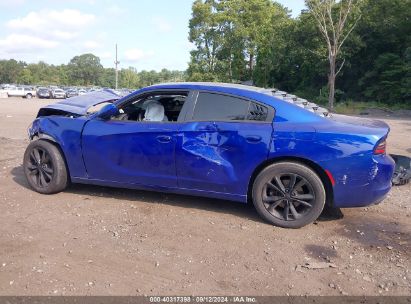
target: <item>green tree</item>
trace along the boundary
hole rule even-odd
[[[188,71],[190,80],[221,81],[239,81],[253,79],[260,75],[254,75],[254,68],[260,63],[260,71],[262,67],[267,77],[268,69],[264,63],[270,55],[269,51],[270,45],[280,28],[280,24],[289,20],[288,12],[280,5],[269,0],[232,0],[206,1],[196,0],[193,5],[193,11],[189,26],[190,30],[189,40],[197,47],[191,54],[191,60]]]
[[[219,63],[218,54],[221,49],[223,41],[222,25],[219,21],[219,2],[212,0],[195,0],[192,6],[192,17],[189,22],[189,41],[193,43],[197,49],[191,52],[191,60],[188,70],[192,80],[216,81],[219,80],[216,74]]]
[[[233,33],[230,35],[234,38],[232,43],[240,42],[238,43],[244,47],[244,55],[247,62],[248,79],[252,79],[255,65],[258,58],[257,57],[258,52],[266,48],[270,41],[270,39],[275,32],[273,30],[273,23],[277,23],[278,11],[280,10],[280,6],[275,4],[269,0],[226,0],[221,2],[222,8],[227,16],[232,16],[231,21],[232,27],[228,27]]]
[[[135,88],[139,87],[139,77],[135,68],[131,67],[127,68],[129,69],[123,69],[120,71],[119,78],[119,83],[121,88]]]
[[[95,85],[99,82],[99,78],[102,72],[103,68],[98,57],[92,54],[84,54],[79,56],[76,56],[70,60],[68,66],[71,82],[80,85]]]
[[[0,82],[3,83],[17,83],[19,75],[26,65],[26,63],[21,61],[17,61],[13,59],[9,59],[11,60],[1,60],[0,63]]]
[[[326,42],[327,50],[327,55],[329,63],[328,85],[329,95],[329,108],[333,110],[335,93],[335,80],[345,63],[345,59],[343,59],[339,66],[337,61],[341,56],[341,49],[344,43],[355,27],[360,17],[355,14],[359,12],[360,0],[343,0],[337,3],[336,0],[306,0],[306,5],[309,7],[310,11],[316,20],[321,34]]]
[[[364,75],[360,82],[363,86],[365,82],[368,84],[364,89],[364,94],[367,98],[379,101],[401,101],[405,96],[409,96],[409,92],[403,92],[407,88],[404,82],[406,76],[409,79],[410,68],[409,63],[404,62],[402,58],[398,54],[388,53],[383,53],[375,61],[373,68]],[[404,97],[403,93],[407,93]]]
[[[34,82],[34,78],[31,72],[31,70],[26,67],[21,70],[17,78],[17,82],[20,84],[24,84],[26,85],[33,84]]]
[[[361,39],[361,43],[357,45],[349,61],[351,67],[343,73],[340,83],[344,90],[351,93],[348,97],[369,100],[380,100],[386,102],[411,102],[410,92],[411,88],[410,83],[410,64],[411,28],[408,23],[411,15],[410,0],[381,0],[377,1],[367,0],[364,5],[361,19],[353,34]],[[348,40],[347,43],[352,50],[352,41]],[[383,71],[383,75],[377,75]]]

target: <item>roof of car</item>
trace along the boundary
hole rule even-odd
[[[140,92],[167,89],[200,90],[230,94],[258,101],[275,107],[277,114],[286,113],[291,115],[305,117],[307,119],[317,119],[319,115],[324,116],[328,116],[328,111],[320,107],[316,106],[319,110],[316,115],[314,110],[306,110],[310,106],[308,101],[297,97],[297,96],[272,88],[264,88],[239,84],[223,83],[197,82],[177,82],[175,83],[167,83],[154,85],[143,89],[134,93],[133,95]],[[300,104],[304,101],[304,105]]]
[[[210,82],[169,82],[171,83],[167,83],[157,84],[152,86],[149,88],[156,87],[158,88],[163,87],[165,88],[170,87],[193,88],[194,87],[215,88],[238,89],[244,90],[252,92],[257,92],[262,93],[266,89],[258,87],[239,84],[226,83]]]
[[[244,85],[238,84],[220,83],[200,82],[177,82],[175,83],[168,83],[158,84],[148,87],[142,89],[141,91],[147,91],[167,89],[197,90],[201,90],[208,91],[224,93],[239,96],[246,98],[254,99],[272,104],[272,95],[270,90],[258,87]]]

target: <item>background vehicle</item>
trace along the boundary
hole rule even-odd
[[[48,88],[40,87],[42,88],[38,88],[37,93],[38,98],[49,98],[51,97],[50,90]]]
[[[78,91],[74,89],[70,89],[66,91],[66,98],[70,98],[73,97],[78,96]]]
[[[297,97],[275,96],[277,91],[229,84],[180,83],[159,85],[145,88],[123,98],[111,91],[98,91],[42,108],[29,130],[31,142],[26,151],[24,159],[25,174],[31,186],[40,193],[54,193],[64,190],[69,182],[163,191],[232,200],[245,203],[250,199],[259,213],[266,221],[282,227],[297,228],[312,222],[319,216],[326,204],[333,207],[360,207],[381,202],[391,188],[391,179],[395,163],[386,153],[386,139],[390,128],[383,122],[330,114],[299,106]],[[96,114],[94,106],[101,106]]]
[[[66,98],[66,94],[64,90],[60,89],[56,88],[58,89],[53,89],[51,92],[51,97],[55,99],[64,99]]]
[[[23,97],[29,99],[36,96],[36,92],[33,88],[29,87],[21,86],[11,86],[4,89],[4,91],[8,93],[6,94],[10,97],[14,96],[15,97]]]

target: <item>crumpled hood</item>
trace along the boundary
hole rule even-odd
[[[83,115],[87,114],[87,110],[91,107],[105,102],[113,102],[123,97],[121,94],[109,89],[104,89],[97,91],[88,93],[88,94],[77,96],[63,100],[54,104],[49,105],[42,108],[39,113],[40,113],[42,109],[50,109],[62,111],[78,115]]]

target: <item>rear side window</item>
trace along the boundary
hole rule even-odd
[[[247,120],[256,121],[266,121],[268,116],[268,111],[267,107],[257,104],[253,102],[250,102],[249,110],[248,111]]]
[[[194,112],[193,120],[198,121],[245,121],[243,120],[252,121],[267,121],[269,112],[268,108],[254,102],[235,97],[213,93],[199,93]]]
[[[209,93],[200,93],[198,97],[194,113],[193,120],[200,121],[220,121],[245,120],[249,106],[249,102],[238,98],[224,95]]]

